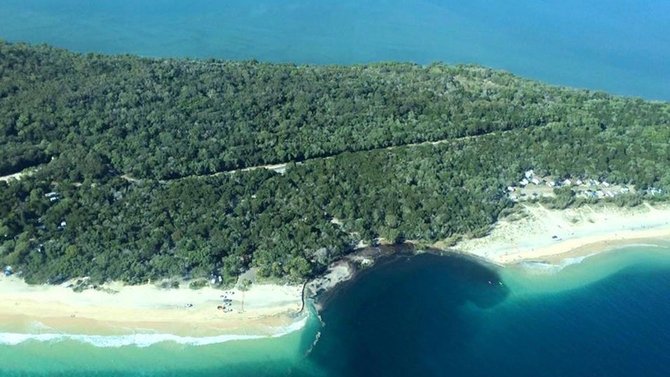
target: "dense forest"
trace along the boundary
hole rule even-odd
[[[514,206],[504,191],[529,169],[559,177],[583,177],[635,185],[639,194],[617,199],[620,204],[639,203],[647,188],[670,189],[670,104],[609,96],[602,93],[554,87],[476,66],[417,65],[390,63],[355,66],[302,66],[241,62],[146,59],[130,56],[79,55],[51,47],[0,43],[0,176],[27,171],[20,180],[0,181],[0,263],[11,265],[30,282],[59,282],[72,277],[90,276],[96,282],[118,279],[134,284],[163,277],[195,278],[221,275],[226,285],[250,267],[257,267],[261,275],[298,281],[322,271],[327,264],[353,249],[360,240],[371,243],[380,237],[395,242],[417,240],[425,242],[484,234],[505,210]],[[287,163],[286,172],[247,168],[270,163]],[[579,205],[572,200],[558,205]]]

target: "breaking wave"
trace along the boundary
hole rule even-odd
[[[560,261],[560,263],[536,262],[532,261],[522,262],[521,265],[524,269],[534,272],[543,273],[556,273],[571,265],[578,264],[582,262],[586,259],[592,256],[598,254],[596,253],[575,257],[566,258]]]
[[[89,344],[96,347],[107,348],[115,348],[129,346],[133,346],[142,348],[151,346],[160,343],[170,342],[184,345],[197,346],[202,346],[240,340],[247,340],[280,337],[300,330],[305,326],[309,317],[304,315],[303,317],[287,326],[276,329],[276,331],[270,335],[223,335],[199,337],[181,336],[172,334],[152,333],[142,333],[122,335],[93,335],[58,333],[45,333],[35,334],[6,332],[0,333],[0,345],[17,345],[28,341],[47,342],[55,342],[74,341]]]

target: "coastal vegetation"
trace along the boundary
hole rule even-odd
[[[549,86],[478,66],[419,65],[392,63],[352,66],[300,66],[246,62],[198,61],[76,54],[51,47],[0,43],[0,175],[11,175],[31,168],[31,174],[0,183],[0,262],[14,267],[27,281],[56,283],[69,278],[87,276],[95,282],[118,280],[136,284],[165,277],[206,278],[221,276],[221,284],[230,284],[244,271],[255,266],[260,276],[297,281],[316,274],[361,242],[371,244],[381,238],[396,243],[411,239],[425,242],[485,235],[505,210],[515,205],[506,192],[530,169],[545,177],[593,179],[636,187],[635,193],[611,199],[623,206],[639,204],[642,199],[666,200],[670,183],[670,104]],[[590,201],[576,197],[569,188],[559,188],[551,202],[557,209]],[[282,172],[261,168],[266,164],[287,164]]]

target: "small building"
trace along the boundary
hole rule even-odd
[[[519,183],[520,186],[526,186],[530,183],[529,182],[526,178],[522,179]]]
[[[537,178],[533,177],[531,180],[532,183],[536,185],[539,185],[540,184],[540,180]]]
[[[525,177],[525,178],[530,180],[535,174],[533,169],[529,170],[524,173]]]
[[[663,190],[655,188],[649,188],[648,190],[647,188],[647,193],[651,195],[663,194]]]
[[[590,190],[588,190],[584,193],[585,197],[590,198],[595,198],[597,197],[595,192]]]
[[[7,277],[12,275],[13,273],[13,268],[10,266],[6,266],[4,269],[4,275],[7,276]]]

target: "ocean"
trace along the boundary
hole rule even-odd
[[[602,90],[618,94],[670,101],[670,3],[666,0],[521,0],[509,1],[469,0],[231,0],[222,1],[201,0],[1,0],[0,5],[0,39],[49,44],[82,52],[127,53],[158,57],[184,57],[237,59],[255,59],[263,61],[320,64],[345,64],[390,61],[472,63],[507,70],[515,74],[553,84]]]
[[[670,376],[670,282],[670,249],[635,247],[587,259],[558,271],[549,271],[541,265],[494,269],[463,257],[426,255],[415,257],[399,257],[365,273],[331,299],[322,316],[325,323],[320,342],[309,356],[334,376],[535,376]]]
[[[71,377],[106,376],[110,377],[133,376],[158,376],[162,377],[175,376],[203,377],[208,376],[279,376],[292,375],[299,366],[305,375],[312,375],[301,364],[315,339],[321,325],[316,316],[312,316],[302,329],[280,337],[249,340],[238,340],[215,342],[200,342],[201,338],[188,340],[181,337],[180,342],[170,341],[147,344],[148,335],[139,335],[129,342],[114,336],[89,336],[82,339],[72,340],[66,336],[53,340],[18,340],[16,334],[0,333],[0,376],[54,376]],[[49,329],[42,330],[50,333]]]
[[[244,340],[198,346],[163,342],[146,347],[130,346],[113,347],[72,341],[28,341],[12,345],[0,345],[0,376],[385,376],[562,376],[670,376],[670,247],[631,246],[578,261],[559,270],[540,263],[498,268],[464,256],[423,254],[417,256],[397,255],[382,260],[321,300],[324,307],[318,319],[313,313],[303,329],[281,337],[258,340]]]

